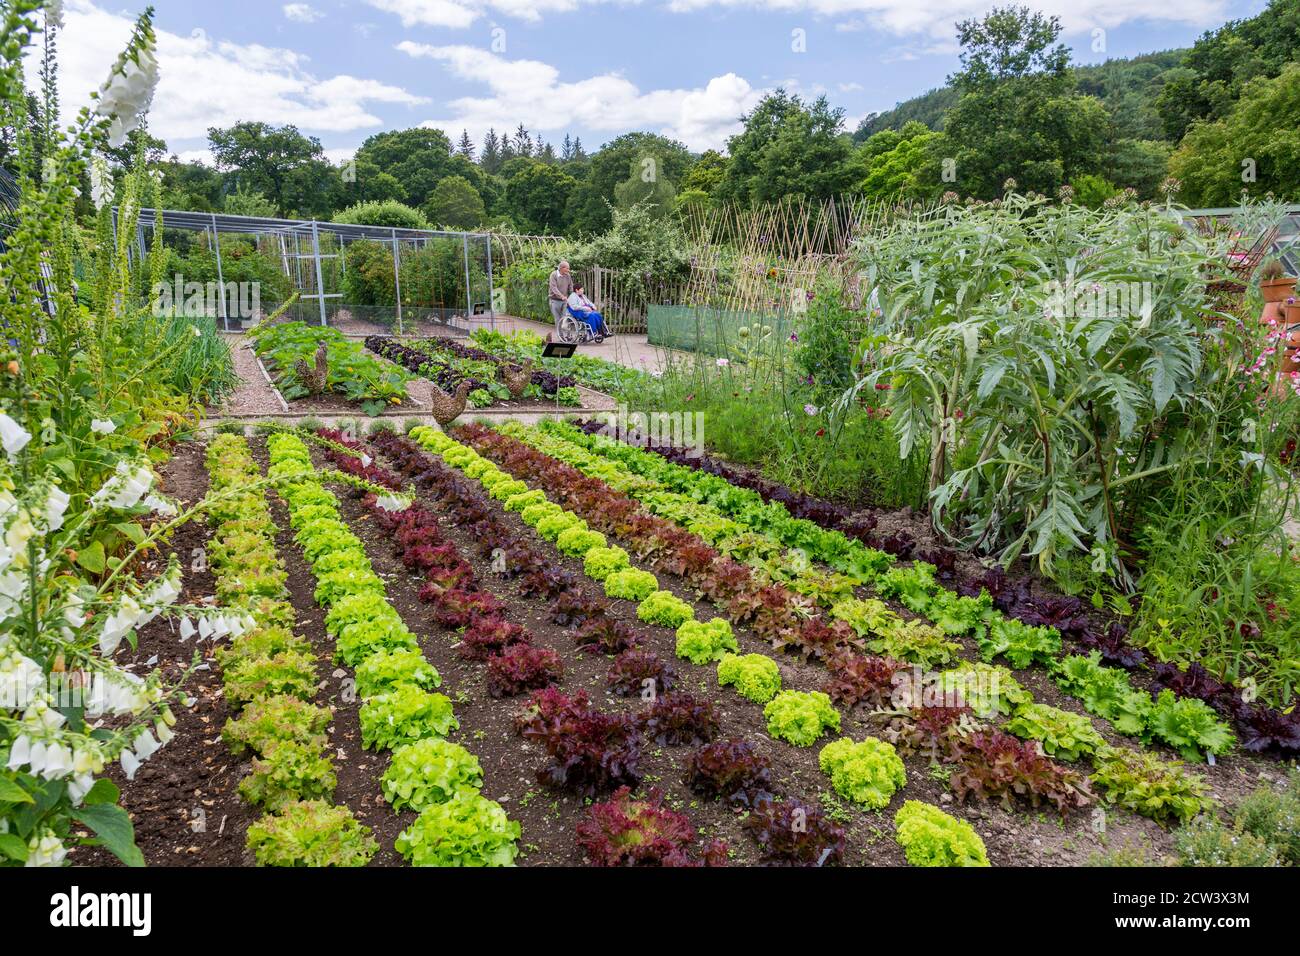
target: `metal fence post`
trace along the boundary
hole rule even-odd
[[[473,311],[472,296],[472,291],[470,287],[470,275],[468,251],[468,234],[462,234],[466,288],[467,306],[466,320],[467,326],[472,324]]]
[[[321,326],[327,326],[326,310],[323,287],[323,276],[321,264],[318,222],[313,219],[311,223],[313,253],[319,306],[320,322]]]
[[[492,236],[489,232],[485,237],[486,247],[486,257],[488,281],[488,306],[490,326],[495,331],[495,326],[494,273],[492,253]]]
[[[394,227],[392,231],[392,246],[394,267],[395,283],[396,316],[398,335],[403,334],[402,298],[400,280],[400,265],[398,241]]]
[[[230,331],[226,298],[218,228],[215,214],[212,214],[211,219],[212,239],[216,260],[218,275],[220,314],[225,332]]]

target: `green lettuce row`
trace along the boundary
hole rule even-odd
[[[868,547],[860,541],[806,519],[795,518],[781,502],[766,502],[756,491],[737,487],[723,478],[673,463],[659,455],[603,435],[588,435],[568,422],[544,421],[538,427],[545,432],[619,463],[638,477],[652,480],[662,487],[702,502],[751,529],[772,536],[788,548],[798,548],[838,571],[867,583],[894,563],[892,556]]]
[[[221,735],[234,754],[253,751],[252,772],[241,781],[238,792],[248,801],[269,811],[248,829],[247,844],[259,865],[294,866],[364,866],[378,849],[369,828],[357,821],[349,808],[329,804],[336,782],[325,731],[332,714],[311,702],[316,693],[315,656],[309,644],[292,633],[295,612],[288,598],[286,569],[276,549],[277,530],[262,492],[253,489],[261,474],[243,437],[220,433],[209,444],[206,460],[213,492],[230,495],[208,514],[214,531],[208,551],[219,597],[226,605],[246,609],[260,625],[235,639],[219,656],[228,698],[243,711],[228,721]]]
[[[675,523],[699,537],[725,555],[759,569],[768,576],[828,607],[839,598],[851,596],[856,585],[871,583],[885,566],[875,559],[876,553],[858,544],[853,561],[844,565],[855,573],[828,572],[812,566],[808,552],[793,551],[776,536],[725,516],[713,505],[667,488],[654,479],[635,474],[622,464],[610,461],[578,444],[533,427],[507,422],[494,428],[634,498],[650,513]]]
[[[436,670],[420,653],[417,640],[388,600],[383,583],[375,572],[362,543],[342,518],[336,496],[323,485],[306,445],[292,432],[269,436],[270,473],[284,480],[280,490],[289,508],[291,526],[316,579],[315,599],[326,611],[326,630],[335,640],[335,659],[356,669],[363,747],[393,750],[393,760],[381,781],[381,791],[395,808],[420,810],[417,820],[397,837],[396,847],[412,865],[513,865],[520,829],[495,802],[481,796],[482,773],[476,758],[466,748],[445,739],[459,726],[449,697],[429,690],[442,682]],[[450,815],[444,807],[453,804],[462,810]]]
[[[696,621],[691,606],[667,591],[657,590],[646,594],[639,601],[620,592],[621,583],[634,580],[655,581],[653,573],[634,567],[625,549],[609,546],[602,537],[598,543],[593,539],[582,557],[586,576],[605,582],[607,597],[637,601],[637,617],[646,624],[673,629],[677,656],[703,667],[733,656],[730,652],[739,650],[730,622],[718,617],[706,622]],[[513,479],[476,451],[442,432],[424,425],[411,430],[409,437],[423,448],[466,476],[481,483],[492,497],[509,502],[498,490]],[[526,498],[528,503],[519,509],[521,519],[535,529],[540,536],[553,543],[575,530],[587,530],[586,522],[574,513],[553,502],[538,488],[525,493],[511,492],[519,498]],[[754,659],[766,660],[777,685],[763,700],[770,699],[780,687],[775,661],[760,654],[745,655],[750,667],[755,667]],[[730,670],[724,670],[719,664],[719,685],[742,682],[732,679]],[[745,681],[744,689],[751,698],[757,692]]]

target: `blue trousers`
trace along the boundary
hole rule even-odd
[[[594,334],[599,334],[604,335],[606,331],[602,314],[593,310],[576,310],[570,309],[571,314],[576,318],[584,322],[590,326]]]

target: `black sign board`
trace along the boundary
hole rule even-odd
[[[577,348],[576,344],[555,342],[550,342],[545,344],[543,352],[543,356],[547,358],[561,358],[559,359],[571,358],[575,353]]]

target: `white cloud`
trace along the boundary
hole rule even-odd
[[[369,5],[379,10],[398,15],[404,27],[423,26],[464,29],[491,12],[533,22],[540,21],[545,13],[574,13],[580,6],[602,2],[602,0],[365,0]]]
[[[449,116],[429,120],[424,124],[452,132],[467,128],[477,141],[489,127],[511,130],[522,120],[533,132],[550,133],[580,127],[596,131],[621,133],[629,129],[653,129],[680,140],[692,149],[720,148],[740,127],[739,116],[754,107],[764,92],[733,72],[712,78],[703,88],[642,91],[622,75],[609,73],[569,82],[561,81],[557,68],[537,60],[510,60],[466,45],[436,46],[403,41],[396,48],[410,56],[437,60],[457,79],[486,87],[486,95],[461,97],[448,102]]]
[[[851,81],[837,84],[837,88],[840,93],[849,93],[861,91],[865,88],[863,85],[855,81]]]
[[[851,18],[836,25],[838,31],[877,29],[897,36],[924,35],[951,40],[954,24],[960,20],[984,15],[990,8],[990,0],[930,0],[924,4],[911,0],[664,0],[668,10],[680,13],[709,9],[740,9],[787,13],[806,13],[825,18]],[[1077,33],[1097,28],[1111,28],[1134,21],[1177,23],[1205,27],[1221,23],[1230,13],[1228,0],[1185,0],[1176,4],[1151,0],[1034,0],[1031,7],[1046,14],[1059,16],[1067,33]]]
[[[307,133],[336,133],[381,127],[385,122],[369,110],[370,104],[420,105],[429,101],[401,88],[370,79],[341,75],[319,77],[306,69],[306,58],[292,50],[217,40],[200,30],[185,36],[158,29],[160,80],[149,119],[151,132],[183,150],[206,138],[206,129],[246,120],[295,125]],[[88,101],[88,94],[99,87],[130,34],[132,19],[99,8],[89,0],[69,0],[65,27],[60,36],[60,95],[67,115]]]
[[[285,17],[291,21],[306,24],[313,23],[325,17],[324,13],[314,8],[308,3],[295,2],[282,5],[282,10]]]
[[[923,36],[951,41],[955,22],[987,13],[991,0],[932,0],[923,4],[910,0],[645,0],[648,4],[677,13],[730,9],[787,14],[808,14],[817,18],[836,20],[835,30],[846,32],[875,29],[900,37]],[[1204,28],[1223,22],[1231,12],[1229,0],[1186,0],[1176,4],[1153,0],[1033,0],[1033,8],[1060,16],[1067,33],[1080,33],[1096,28],[1112,28],[1129,22],[1180,23]],[[371,7],[396,15],[405,27],[424,26],[463,29],[492,13],[535,22],[547,14],[572,13],[580,8],[619,0],[365,0]],[[621,0],[636,4],[643,0]]]

